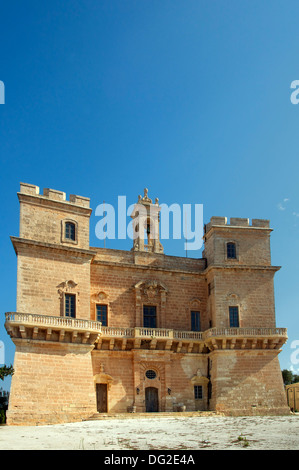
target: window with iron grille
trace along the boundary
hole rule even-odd
[[[75,306],[76,296],[73,294],[65,294],[65,316],[75,318],[76,314],[76,304]]]
[[[239,327],[239,310],[238,306],[230,306],[229,309],[229,319],[230,327]]]
[[[157,375],[155,371],[151,369],[149,370],[147,370],[145,374],[148,379],[155,379]]]
[[[231,243],[227,243],[227,258],[230,259],[236,259],[236,245],[237,244],[229,242]]]
[[[107,326],[107,305],[103,305],[97,304],[96,307],[96,311],[97,321],[101,322],[102,324],[102,326]]]
[[[203,397],[203,389],[201,385],[195,385],[194,388],[194,395],[195,399],[202,399]]]

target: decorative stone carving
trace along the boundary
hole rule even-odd
[[[107,301],[108,297],[108,294],[103,291],[100,291],[91,295],[91,301],[96,303],[101,302]]]
[[[61,283],[57,286],[58,288],[58,292],[60,296],[61,299],[64,293],[77,293],[79,294],[80,293],[76,291],[78,284],[71,280],[69,280]]]

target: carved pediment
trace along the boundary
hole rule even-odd
[[[191,379],[191,383],[194,385],[204,385],[208,384],[209,380],[207,377],[196,374]]]
[[[227,301],[232,303],[236,303],[239,302],[240,298],[239,300],[239,295],[235,293],[229,293],[226,298]]]
[[[103,291],[99,291],[91,295],[91,300],[94,302],[100,302],[107,301],[108,298],[108,294]]]
[[[152,298],[161,293],[167,293],[167,289],[160,281],[156,280],[149,280],[147,281],[140,281],[134,286],[136,290],[138,290],[142,293],[149,298]]]
[[[58,290],[58,293],[61,295],[65,293],[72,293],[76,292],[76,287],[77,289],[78,284],[72,280],[68,280],[61,283],[57,286]]]
[[[66,290],[64,291],[70,290],[75,288],[78,284],[71,280],[67,280],[69,281],[65,281],[59,284],[57,287]]]
[[[201,302],[199,298],[193,298],[190,302],[190,309],[197,310],[201,309],[200,308]]]

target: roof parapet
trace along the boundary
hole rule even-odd
[[[205,234],[214,226],[221,227],[219,226],[232,227],[265,228],[270,229],[270,221],[266,219],[252,219],[251,226],[249,222],[249,218],[235,218],[237,217],[230,218],[229,224],[227,221],[227,217],[212,216],[210,221],[205,227]]]
[[[68,202],[66,199],[66,193],[64,192],[48,188],[43,188],[43,194],[40,194],[40,189],[38,186],[26,183],[20,183],[20,193],[32,196],[37,196],[42,198],[46,198],[50,200],[61,202],[68,203],[87,208],[91,207],[90,206],[90,199],[86,197],[71,194]]]

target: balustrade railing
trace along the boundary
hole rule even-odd
[[[68,317],[61,317],[37,314],[13,312],[9,312],[5,314],[7,323],[24,324],[35,326],[58,328],[67,328],[83,330],[91,330],[99,333],[103,337],[111,338],[115,337],[126,338],[169,339],[188,342],[205,340],[211,337],[263,337],[280,336],[287,337],[287,328],[281,328],[252,327],[240,328],[217,327],[201,332],[187,331],[159,328],[137,327],[120,327],[102,326],[101,322],[84,319],[80,319]]]
[[[223,327],[220,328],[216,327],[205,331],[203,334],[204,338],[205,339],[209,337],[222,336],[241,336],[239,337],[246,336],[287,336],[287,328],[278,328],[256,327],[245,327],[241,328],[233,327],[235,328]]]
[[[6,322],[21,323],[30,324],[36,326],[56,327],[63,328],[71,328],[89,330],[101,330],[101,322],[98,322],[84,319],[80,319],[68,317],[61,317],[45,315],[37,314],[31,314],[14,312],[6,313]]]

